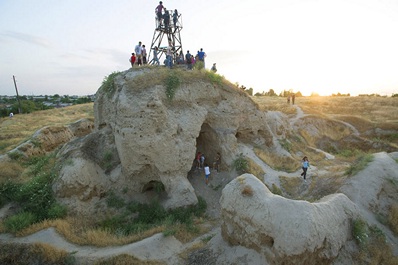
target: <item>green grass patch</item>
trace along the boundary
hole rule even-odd
[[[113,216],[103,221],[99,224],[101,228],[116,234],[125,236],[140,233],[155,227],[164,225],[167,227],[164,233],[166,234],[174,234],[178,231],[173,227],[176,224],[184,224],[188,231],[195,231],[196,229],[193,222],[194,218],[203,216],[207,207],[206,201],[199,196],[197,205],[167,210],[162,207],[159,202],[153,201],[148,204],[144,204],[136,202],[132,202],[126,205],[126,210],[121,214]],[[132,216],[136,216],[133,219]]]
[[[371,154],[363,154],[356,159],[346,171],[345,174],[349,176],[352,176],[356,174],[362,170],[372,161],[373,161],[373,155]]]
[[[249,163],[247,159],[243,156],[243,153],[240,153],[237,158],[233,161],[233,166],[238,173],[242,174],[248,172],[249,168]]]
[[[29,212],[21,212],[17,214],[9,217],[4,220],[4,225],[7,231],[10,232],[15,233],[29,226],[37,221],[37,218],[33,213]]]
[[[181,84],[181,81],[179,77],[176,72],[172,71],[173,72],[170,72],[166,79],[166,94],[168,99],[171,100],[173,99],[176,92],[176,91]]]
[[[109,95],[113,94],[116,88],[114,81],[116,76],[120,74],[122,72],[119,72],[115,71],[108,75],[109,76],[104,77],[102,84],[100,88],[101,90],[105,91],[106,94]]]

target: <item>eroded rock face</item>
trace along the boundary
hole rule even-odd
[[[351,231],[351,219],[358,215],[358,210],[353,202],[348,199],[344,194],[335,194],[325,197],[320,201],[313,203],[290,200],[271,193],[264,184],[251,174],[244,174],[229,183],[223,190],[221,199],[222,233],[223,238],[231,244],[244,246],[256,250],[266,256],[268,261],[272,264],[327,264],[335,258],[346,241],[350,239]]]
[[[158,182],[164,185],[167,196],[162,202],[166,209],[196,204],[197,199],[193,188],[187,179],[187,174],[191,169],[196,152],[205,153],[207,163],[212,164],[217,152],[221,152],[222,164],[230,165],[235,158],[238,140],[255,141],[260,144],[273,145],[272,137],[267,126],[264,113],[258,110],[254,102],[243,92],[231,85],[215,84],[205,80],[181,85],[176,91],[173,100],[167,98],[165,84],[148,87],[140,89],[137,78],[157,69],[132,69],[117,76],[115,80],[115,88],[112,92],[99,89],[94,106],[95,122],[95,134],[107,135],[114,142],[106,147],[98,143],[93,153],[98,154],[105,154],[107,148],[117,158],[107,172],[99,165],[101,160],[94,156],[88,156],[80,149],[85,146],[91,146],[97,143],[87,144],[91,137],[86,137],[80,145],[75,147],[72,152],[64,152],[63,159],[67,160],[70,155],[74,159],[85,159],[96,168],[97,174],[84,174],[86,178],[97,178],[103,175],[108,179],[115,179],[107,184],[106,190],[115,190],[120,194],[121,189],[125,189],[124,195],[129,199],[135,199],[144,193],[148,183]],[[78,183],[80,169],[76,167],[73,174],[64,170],[61,180],[66,183],[72,183],[74,178]],[[70,197],[81,195],[71,193],[73,189],[63,192],[63,185],[58,183],[56,187],[59,192]],[[96,183],[96,181],[86,181],[90,183]],[[86,185],[88,190],[93,188]],[[97,191],[102,189],[98,186]]]

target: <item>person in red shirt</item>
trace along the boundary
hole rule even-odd
[[[132,68],[134,64],[136,60],[136,58],[135,53],[132,53],[132,55],[130,59],[131,64]]]

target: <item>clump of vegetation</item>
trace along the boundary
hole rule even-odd
[[[352,229],[352,234],[360,249],[359,253],[355,255],[355,259],[361,264],[398,264],[398,257],[394,257],[391,247],[386,241],[386,237],[382,231],[375,225],[369,227],[366,222],[361,219],[353,220]]]
[[[267,152],[260,148],[254,148],[254,151],[257,157],[259,158],[265,163],[270,166],[274,169],[281,171],[289,172],[293,172],[297,170],[300,166],[300,162],[295,160],[292,158],[288,156],[279,156],[276,154],[271,154]]]
[[[224,79],[224,77],[217,74],[212,71],[206,71],[205,74],[208,79],[214,84],[221,85]]]
[[[188,230],[194,230],[193,225],[193,217],[201,217],[205,212],[207,206],[206,202],[203,198],[199,197],[199,201],[197,205],[169,210],[165,210],[158,201],[153,201],[149,204],[143,204],[135,202],[129,203],[126,207],[126,211],[119,215],[114,216],[105,220],[100,223],[101,228],[116,234],[127,236],[132,234],[140,233],[146,230],[159,226],[169,227],[164,231],[170,234],[177,232],[172,226],[176,224],[184,224]],[[131,218],[132,214],[136,216],[135,218]]]
[[[106,259],[101,259],[101,260],[94,263],[94,265],[120,265],[124,264],[135,265],[160,265],[164,264],[164,263],[156,261],[144,261],[137,258],[133,256],[126,254],[122,254],[117,256]]]
[[[390,212],[388,216],[388,222],[389,226],[393,232],[397,235],[398,235],[398,203],[394,203],[390,208]]]
[[[106,200],[107,206],[119,209],[125,206],[126,204],[124,200],[115,194],[115,192],[111,191],[109,194],[109,195]]]
[[[353,225],[352,234],[354,238],[358,245],[362,246],[367,242],[368,234],[369,234],[368,227],[365,221],[361,219],[355,219],[357,220],[353,220]]]
[[[116,76],[120,74],[120,72],[115,71],[108,75],[109,76],[104,77],[101,87],[101,89],[107,93],[108,95],[112,94],[115,90],[115,85],[114,81]]]
[[[275,183],[272,184],[271,192],[274,194],[282,196],[282,191],[279,187],[275,185]]]
[[[56,175],[55,164],[55,157],[51,155],[45,155],[47,156],[33,157],[26,161],[25,163],[28,167],[27,171],[30,176],[29,180],[23,183],[16,183],[11,181],[7,181],[0,184],[0,201],[1,205],[11,201],[16,203],[20,210],[16,215],[11,216],[4,220],[5,229],[10,232],[16,232],[32,224],[45,219],[50,219],[64,217],[66,214],[66,208],[56,203],[51,184]]]
[[[263,178],[265,173],[263,169],[256,163],[251,159],[250,158],[246,158],[246,159],[248,163],[248,173],[252,174],[256,177],[262,182],[263,182]]]
[[[354,162],[346,171],[346,175],[351,176],[355,175],[356,174],[362,170],[372,161],[373,161],[373,155],[371,154],[362,154],[364,155],[360,155]]]
[[[63,250],[58,249],[47,244],[42,243],[28,244],[8,244],[0,243],[0,264],[16,265],[23,264],[33,264],[50,265],[54,264],[65,265],[70,265],[75,264],[75,257]]]
[[[252,186],[245,185],[241,191],[241,193],[243,196],[247,196],[249,197],[253,196],[254,192],[252,188],[250,187]]]
[[[240,153],[238,157],[233,161],[233,165],[236,171],[240,173],[241,174],[248,172],[249,166],[249,164],[247,160],[243,155],[243,153]]]
[[[181,82],[180,78],[179,77],[175,72],[171,72],[166,79],[166,94],[168,99],[171,100],[173,99],[176,91],[179,86],[180,86]]]
[[[289,152],[291,151],[292,147],[292,146],[291,142],[286,139],[283,139],[279,140],[280,145],[286,150]]]

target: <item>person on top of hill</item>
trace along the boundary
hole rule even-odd
[[[162,10],[164,10],[165,9],[163,5],[163,3],[164,2],[160,1],[158,6],[155,8],[155,12],[157,16],[159,23],[159,27],[161,26],[162,16],[163,18],[162,14]]]
[[[133,67],[136,60],[136,58],[135,53],[132,53],[132,57],[131,55],[129,62],[130,61],[132,67]]]

